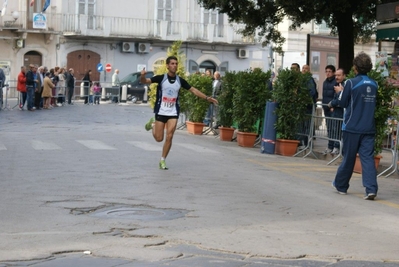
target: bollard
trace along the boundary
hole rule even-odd
[[[84,96],[84,83],[83,81],[80,85],[80,97],[81,99],[84,98],[85,94]]]
[[[127,85],[123,85],[122,88],[121,102],[125,103],[127,99]]]
[[[106,100],[106,91],[105,87],[102,87],[101,100],[104,101]]]
[[[146,103],[147,103],[148,99],[148,86],[144,86],[144,88],[145,92],[144,90],[143,101],[141,102]]]
[[[274,125],[276,122],[277,118],[275,114],[274,115],[274,110],[276,109],[278,104],[275,102],[268,101],[266,105],[263,129],[261,147],[261,153],[274,154],[275,152],[276,131],[275,130]]]

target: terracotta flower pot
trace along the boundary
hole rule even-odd
[[[358,154],[357,154],[355,163],[354,167],[353,172],[361,174],[362,172],[362,168],[360,158]],[[374,158],[375,166],[377,170],[378,168],[379,164],[382,157],[381,155],[376,155]]]
[[[219,137],[221,141],[231,141],[233,137],[234,131],[236,129],[229,127],[219,127]]]
[[[291,140],[281,139],[277,139],[275,145],[275,154],[286,156],[292,156],[296,153],[299,142],[298,140]]]
[[[186,121],[187,131],[191,134],[198,135],[202,135],[203,131],[203,129],[205,125],[204,123],[200,123],[196,122]]]
[[[238,131],[237,134],[237,142],[239,146],[246,147],[253,147],[255,144],[256,137],[257,135],[256,133],[252,133],[242,132]]]

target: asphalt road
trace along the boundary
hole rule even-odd
[[[167,159],[168,171],[157,169],[162,148],[142,126],[153,115],[149,106],[136,104],[124,105],[104,104],[89,107],[77,102],[76,105],[32,112],[15,110],[0,110],[0,266],[230,266],[399,266],[399,183],[397,174],[379,180],[380,191],[375,201],[363,201],[364,191],[359,174],[354,174],[348,195],[338,195],[330,185],[338,166],[327,166],[325,161],[261,154],[259,148],[241,148],[234,142],[222,142],[213,136],[193,136],[182,130],[177,130],[172,149]]]

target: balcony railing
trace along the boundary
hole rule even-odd
[[[254,38],[248,38],[236,32],[244,26],[236,25],[223,25],[195,23],[142,19],[113,17],[78,15],[47,13],[47,30],[64,36],[101,37],[105,38],[109,37],[149,39],[155,39],[173,41],[177,40],[188,41],[227,43],[246,44],[250,44],[254,43]],[[27,16],[20,11],[20,18],[12,26],[14,30],[17,27],[19,31],[32,30],[32,15]],[[4,21],[0,23],[0,27],[4,29],[10,28],[9,22]],[[40,33],[44,30],[38,30]]]

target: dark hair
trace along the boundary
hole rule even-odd
[[[354,57],[353,63],[358,73],[363,75],[368,73],[372,68],[372,63],[371,59],[369,55],[363,52],[359,52],[355,58]]]
[[[90,68],[85,74],[85,75],[89,75],[91,71]]]
[[[335,71],[342,70],[343,74],[346,75],[345,69],[343,68],[339,68]]]
[[[300,65],[297,63],[292,63],[291,66],[294,65],[299,69],[300,69]]]
[[[175,60],[178,61],[177,57],[175,56],[169,56],[166,60],[166,64],[169,64],[171,60]]]
[[[328,69],[333,70],[331,71],[335,73],[336,69],[335,66],[331,65],[327,65],[325,68],[326,71]]]

